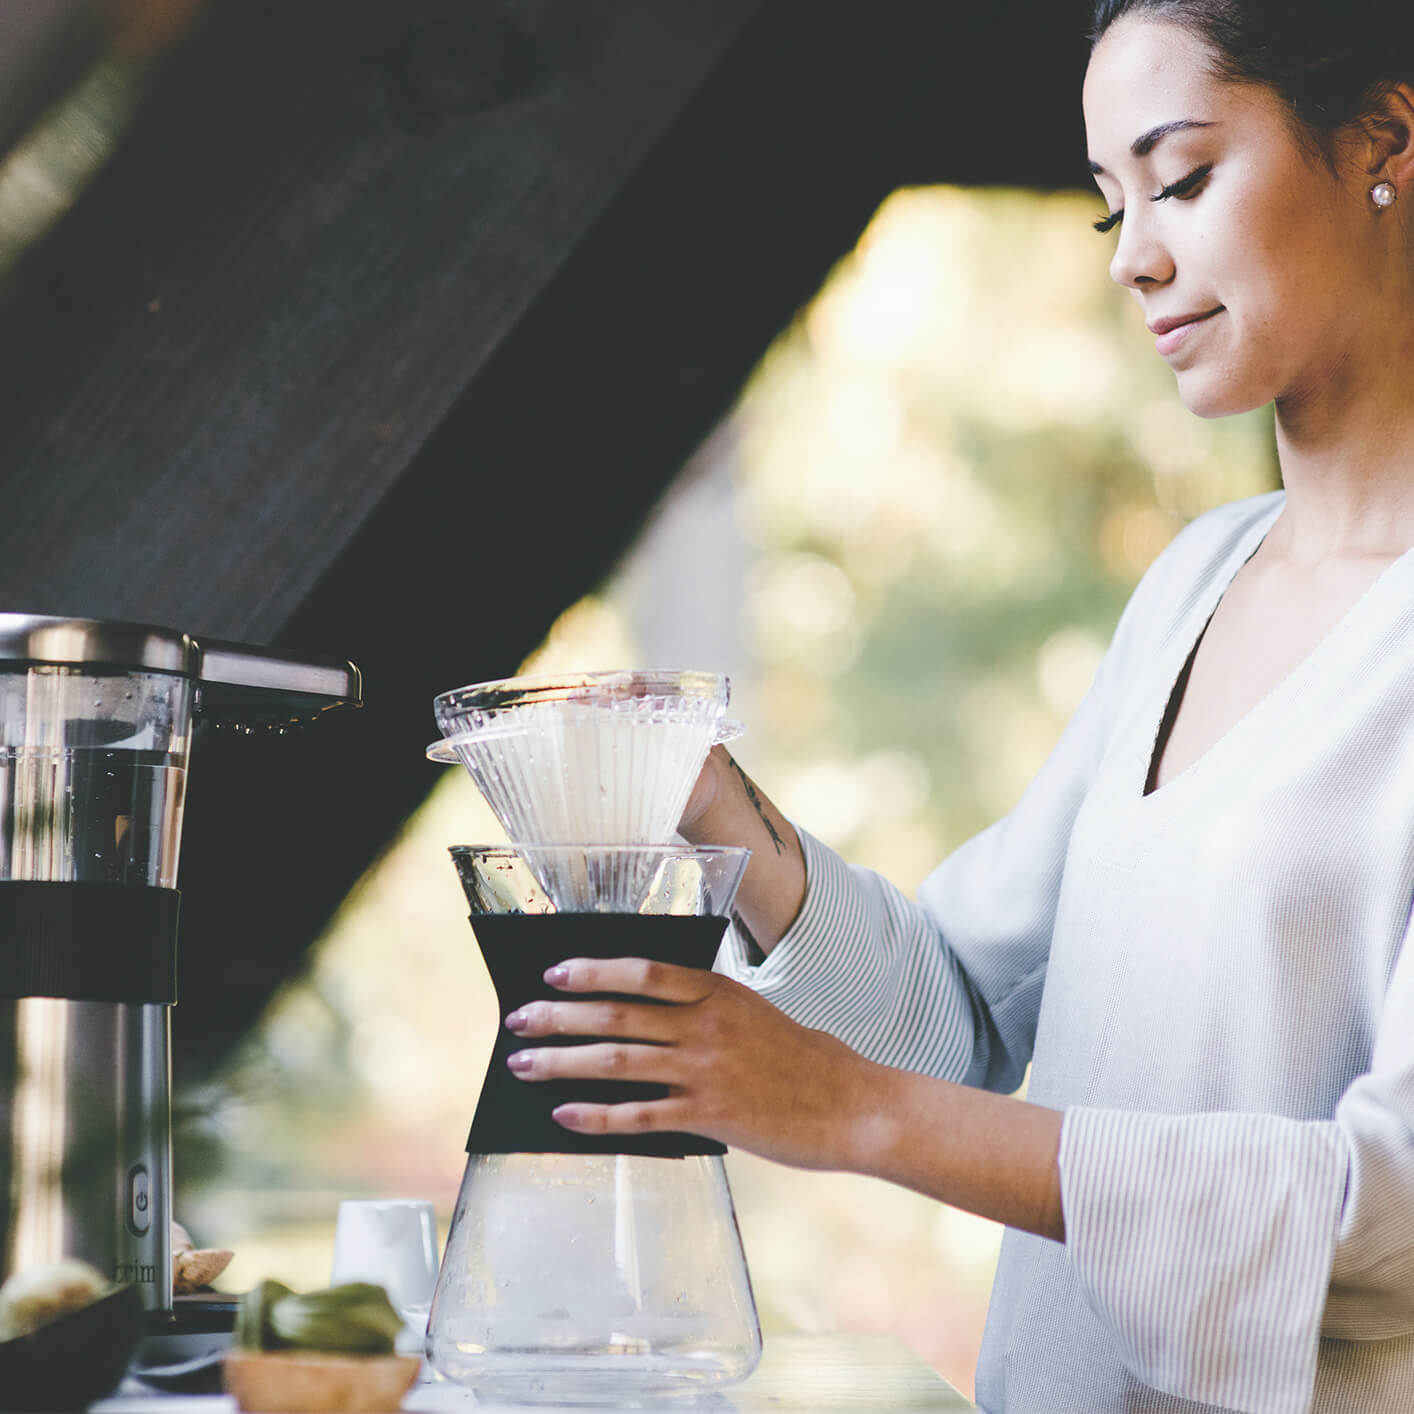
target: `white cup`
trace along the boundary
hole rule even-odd
[[[342,1200],[338,1209],[330,1284],[361,1281],[384,1285],[390,1301],[420,1338],[425,1329],[439,1265],[435,1214],[431,1202],[416,1199]]]

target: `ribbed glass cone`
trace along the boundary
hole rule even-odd
[[[434,700],[434,714],[446,740],[428,751],[432,759],[446,760],[449,752],[465,766],[513,841],[549,840],[603,844],[661,843],[671,840],[707,753],[718,736],[730,688],[724,676],[692,672],[636,670],[549,678],[520,678],[457,689]]]
[[[699,915],[728,917],[751,852],[742,848],[657,845],[588,845],[553,843],[529,843],[520,845],[454,846],[450,851],[473,915],[504,913],[594,913]]]

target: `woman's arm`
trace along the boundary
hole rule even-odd
[[[793,826],[753,783],[723,746],[717,746],[709,753],[678,830],[693,845],[729,845],[750,847],[752,854],[736,899],[735,914],[762,953],[768,954],[795,920],[805,895],[806,871],[800,841]]]
[[[799,1167],[846,1170],[879,1177],[972,1212],[1056,1240],[1064,1240],[1057,1157],[1063,1116],[1057,1111],[869,1061],[822,1031],[803,1028],[744,986],[716,974],[631,959],[603,961],[576,959],[551,970],[546,979],[568,994],[607,992],[649,999],[649,1004],[635,1001],[536,1002],[507,1018],[507,1027],[526,1040],[553,1035],[612,1036],[619,1039],[573,1047],[527,1048],[510,1057],[511,1070],[527,1081],[588,1077],[666,1083],[669,1097],[657,1101],[563,1106],[554,1113],[561,1125],[580,1132],[629,1134],[664,1130],[693,1132]]]

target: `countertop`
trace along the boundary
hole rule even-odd
[[[863,1409],[879,1414],[910,1410],[912,1414],[963,1414],[976,1408],[910,1350],[891,1338],[870,1336],[773,1334],[766,1338],[761,1366],[746,1382],[717,1394],[633,1407],[681,1411],[711,1411],[715,1414],[841,1414]],[[235,1401],[224,1395],[189,1396],[123,1393],[90,1406],[91,1414],[233,1414]],[[403,1410],[428,1414],[458,1414],[462,1410],[525,1411],[528,1407],[478,1403],[469,1390],[441,1382],[417,1384],[404,1401]],[[543,1414],[572,1409],[578,1414],[585,1414],[584,1406],[534,1405]]]

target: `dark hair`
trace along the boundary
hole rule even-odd
[[[1214,54],[1217,73],[1226,80],[1264,84],[1285,101],[1296,121],[1328,152],[1327,139],[1337,131],[1370,116],[1379,99],[1393,84],[1414,78],[1414,5],[1410,0],[1093,0],[1090,38],[1093,46],[1116,20],[1131,15],[1177,25],[1207,44]]]

